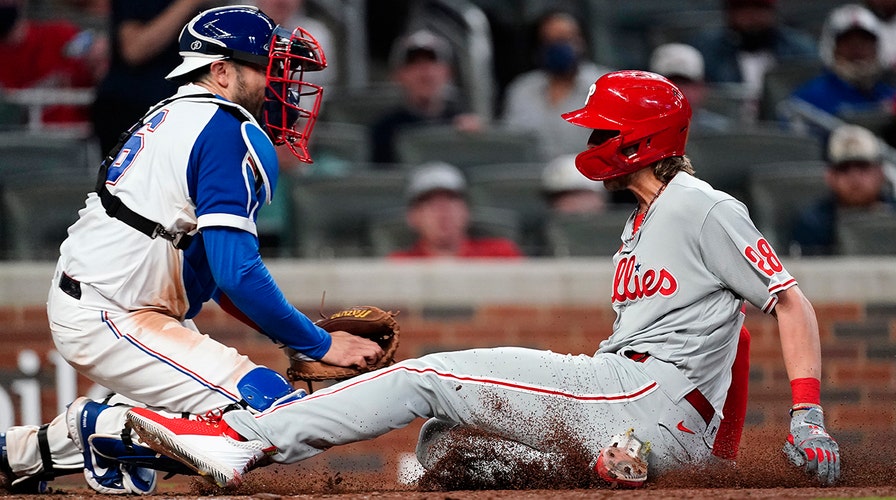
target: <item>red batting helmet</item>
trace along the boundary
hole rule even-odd
[[[680,90],[667,79],[657,74],[644,71],[625,70],[608,73],[597,80],[591,87],[584,108],[561,115],[565,120],[575,125],[596,130],[589,142],[589,148],[577,156],[576,165],[579,171],[588,178],[600,181],[617,177],[636,171],[668,157],[684,155],[691,115],[690,105]],[[605,140],[597,141],[598,137]]]

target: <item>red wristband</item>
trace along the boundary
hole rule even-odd
[[[791,380],[792,401],[794,405],[805,403],[820,405],[820,380],[816,378],[808,377]]]

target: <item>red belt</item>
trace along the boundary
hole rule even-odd
[[[696,388],[684,395],[684,399],[690,403],[700,415],[708,427],[715,413],[713,406],[703,394]],[[637,362],[645,362],[651,355],[649,353],[625,352],[625,356]]]

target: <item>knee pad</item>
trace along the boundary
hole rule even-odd
[[[237,388],[246,406],[258,411],[263,411],[269,408],[277,401],[293,393],[294,389],[284,377],[275,371],[265,367],[256,367],[241,378],[237,383]],[[304,393],[300,393],[297,398],[304,396]]]

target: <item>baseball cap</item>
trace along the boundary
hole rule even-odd
[[[396,68],[404,65],[413,60],[414,56],[425,55],[436,61],[447,62],[451,62],[452,54],[452,50],[448,41],[444,38],[426,29],[422,29],[413,32],[400,39],[395,45],[390,56],[390,66]]]
[[[460,195],[465,195],[467,188],[467,184],[463,174],[456,166],[443,162],[428,162],[416,168],[412,173],[405,194],[406,200],[411,203],[434,191],[447,191],[456,193]]]
[[[882,29],[881,24],[877,17],[868,9],[862,5],[854,4],[847,4],[831,11],[828,16],[823,27],[823,31],[827,35],[831,35],[835,38],[849,31],[856,30],[862,30],[880,38]]]
[[[578,170],[575,164],[575,160],[577,155],[573,154],[559,156],[550,161],[545,167],[542,172],[542,189],[547,194],[551,194],[569,191],[587,190],[602,191],[605,189],[601,182],[588,179]]]
[[[660,74],[668,78],[683,77],[693,81],[702,81],[704,77],[704,60],[702,55],[695,47],[682,43],[669,43],[658,46],[653,52],[649,61],[650,71]]]
[[[863,162],[876,163],[881,160],[881,150],[879,140],[872,132],[865,128],[857,125],[842,125],[834,130],[831,134],[828,141],[828,159],[831,166],[847,162]]]

